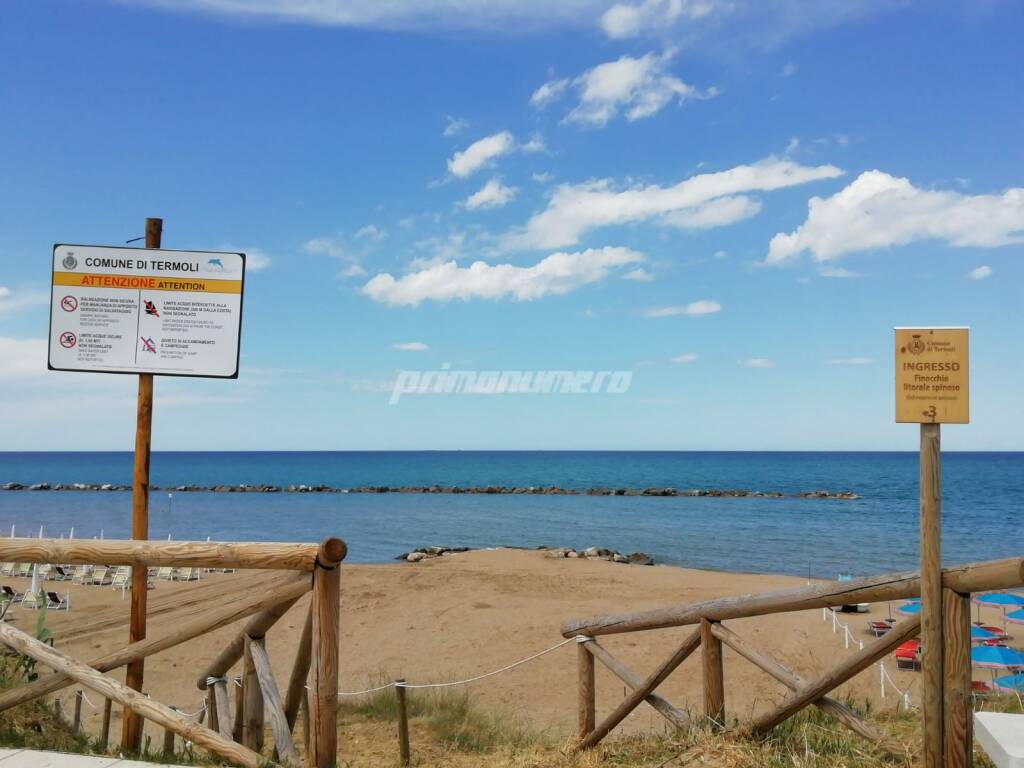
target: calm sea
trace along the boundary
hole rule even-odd
[[[704,568],[833,577],[838,573],[868,574],[915,567],[917,546],[917,454],[910,453],[607,452],[165,452],[152,455],[151,481],[160,486],[230,484],[425,485],[508,486],[728,488],[796,493],[819,489],[856,492],[862,498],[850,501],[808,499],[378,494],[234,494],[153,492],[150,504],[152,538],[297,541],[336,535],[348,540],[352,562],[381,562],[417,546],[607,546],[624,552],[645,551],[661,562]],[[943,460],[944,507],[943,560],[950,563],[1019,555],[1024,544],[1024,453],[946,453]],[[130,492],[0,492],[0,532],[36,535],[41,525],[47,535],[67,534],[73,525],[76,537],[128,537],[130,530]],[[132,462],[130,453],[0,453],[0,482],[130,483]]]

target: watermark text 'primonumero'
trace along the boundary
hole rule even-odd
[[[404,370],[399,371],[393,386],[389,404],[397,404],[402,396],[428,394],[475,394],[486,395],[509,394],[621,394],[627,392],[632,382],[633,371],[555,370],[540,371],[490,370],[450,370],[450,364],[444,364],[440,369],[424,371]]]

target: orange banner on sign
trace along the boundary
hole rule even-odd
[[[63,286],[141,290],[218,293],[225,294],[241,294],[242,284],[241,280],[231,280],[195,277],[160,277],[145,275],[84,274],[68,272],[54,272],[53,277],[53,284]]]

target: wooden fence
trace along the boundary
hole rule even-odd
[[[906,572],[676,606],[639,613],[605,616],[570,622],[561,627],[564,637],[578,637],[579,715],[579,750],[595,746],[645,700],[674,726],[686,725],[687,716],[655,692],[659,685],[688,657],[701,647],[704,714],[713,727],[725,726],[723,644],[788,688],[790,692],[778,705],[756,718],[750,726],[755,733],[766,731],[812,704],[866,739],[890,751],[897,751],[873,725],[827,694],[879,660],[903,642],[920,634],[921,616],[906,619],[812,681],[806,681],[724,625],[726,620],[858,603],[907,599],[920,596],[921,584],[918,572]],[[970,593],[1024,586],[1024,556],[957,566],[942,570],[942,618],[944,626],[944,671],[937,694],[943,703],[944,768],[965,768],[972,764]],[[645,678],[633,673],[596,640],[598,636],[684,626],[695,626],[672,655]],[[632,690],[601,722],[596,721],[595,660],[599,661]]]
[[[0,621],[0,642],[52,669],[53,673],[0,694],[0,712],[78,683],[105,699],[103,741],[109,728],[111,702],[164,728],[170,739],[177,735],[229,763],[250,768],[269,764],[261,754],[265,723],[269,721],[277,759],[288,766],[301,764],[293,733],[300,707],[305,707],[307,765],[311,768],[334,768],[337,764],[337,698],[339,669],[340,563],[348,552],[344,541],[329,537],[319,544],[119,541],[111,540],[0,539],[0,561],[38,563],[128,565],[142,569],[155,566],[283,570],[293,572],[254,595],[241,590],[239,598],[214,607],[161,636],[142,639],[84,663]],[[196,682],[207,695],[208,725],[188,719],[177,711],[122,684],[106,673],[206,634],[244,618],[249,618],[240,633],[226,646]],[[267,632],[307,591],[313,594],[284,699],[274,679],[264,639]],[[225,674],[241,659],[244,668],[232,711]]]

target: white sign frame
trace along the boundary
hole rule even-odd
[[[53,246],[47,368],[54,371],[228,379],[238,379],[244,299],[246,257],[245,253],[158,249],[60,243]],[[152,333],[140,334],[144,315],[161,317],[158,332],[183,334],[184,338],[170,338],[174,352],[159,352],[161,364],[139,363],[140,339],[149,335],[148,351],[156,355],[165,345],[153,343]],[[128,343],[124,338],[129,324],[133,330],[134,363],[110,362],[116,356],[125,354]],[[109,334],[82,332],[83,315],[90,314],[89,324],[100,330],[112,330]],[[79,341],[87,338],[97,351],[85,353]],[[152,313],[144,306],[147,300],[158,305]],[[175,325],[169,331],[164,326],[173,315]]]

